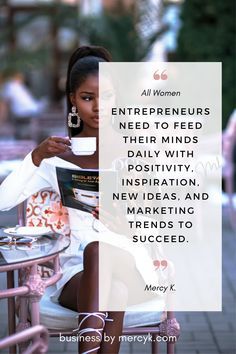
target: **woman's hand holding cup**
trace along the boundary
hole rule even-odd
[[[54,136],[50,137],[45,140],[33,150],[32,154],[32,158],[33,162],[36,166],[39,166],[43,159],[53,157],[63,153],[69,150],[69,146],[71,145],[69,138],[57,137],[58,136]]]

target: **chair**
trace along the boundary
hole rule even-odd
[[[47,329],[41,325],[38,325],[33,327],[29,328],[17,333],[0,340],[0,350],[1,350],[7,347],[10,347],[17,344],[24,343],[30,340],[33,340],[32,344],[28,345],[27,349],[20,353],[25,354],[42,354],[47,353],[48,345],[48,337],[49,337]]]
[[[27,200],[26,215],[24,215],[24,204],[19,205],[18,210],[19,224],[30,226],[50,226],[54,232],[60,232],[69,237],[70,233],[68,221],[68,212],[66,208],[62,206],[60,198],[56,193],[52,191],[45,190],[37,193]],[[126,312],[124,322],[123,335],[135,335],[133,334],[146,335],[150,333],[152,337],[152,354],[158,354],[158,341],[154,341],[156,336],[168,336],[170,340],[167,344],[167,354],[174,354],[175,342],[171,341],[171,335],[179,337],[180,328],[178,323],[174,316],[174,312],[134,312],[135,308],[132,308],[132,312]],[[48,328],[50,336],[59,336],[59,333],[63,335],[73,335],[72,330],[78,326],[78,314],[51,301],[50,294],[54,291],[53,287],[48,287],[40,303],[40,322]],[[43,269],[42,273],[44,277],[50,270]]]

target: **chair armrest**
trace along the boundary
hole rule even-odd
[[[44,326],[40,325],[39,325],[32,327],[18,333],[12,335],[0,340],[0,349],[1,349],[21,343],[26,342],[29,340],[33,339],[37,339],[34,343],[27,348],[22,354],[32,354],[37,352],[38,353],[46,353],[48,348],[48,341],[49,335],[47,330]],[[38,335],[40,335],[39,339]]]

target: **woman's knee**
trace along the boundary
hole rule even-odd
[[[87,267],[98,269],[98,261],[99,245],[98,241],[93,241],[86,246],[84,250],[84,266],[86,272]]]

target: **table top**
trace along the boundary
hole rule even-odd
[[[31,237],[36,240],[30,244],[24,245],[20,244],[12,245],[0,245],[0,272],[2,266],[17,264],[34,260],[45,258],[49,256],[52,256],[64,251],[68,247],[70,243],[70,238],[57,233],[52,232],[52,233],[39,236],[37,238]],[[0,237],[9,235],[4,232],[5,227],[0,227]],[[26,238],[31,236],[26,235]]]

